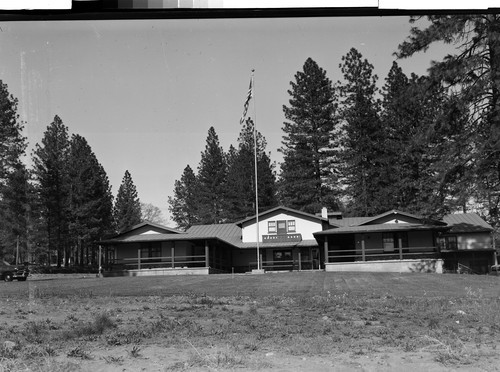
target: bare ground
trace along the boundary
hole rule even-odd
[[[337,274],[317,272],[251,276],[104,278],[60,278],[34,277],[23,283],[0,283],[0,371],[224,371],[228,370],[275,371],[499,371],[500,342],[500,277],[456,275],[388,274]]]

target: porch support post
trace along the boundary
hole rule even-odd
[[[299,249],[298,256],[298,270],[301,271],[301,253]]]
[[[365,235],[362,235],[361,238],[361,245],[362,257],[362,261],[366,261],[366,257],[365,244]]]
[[[209,241],[205,240],[205,267],[208,268],[209,266],[209,249],[208,242]]]
[[[103,246],[99,245],[99,249],[98,268],[98,277],[102,277],[102,247]]]
[[[402,239],[400,235],[398,238],[399,252],[400,260],[404,259],[403,258],[402,247]]]
[[[141,268],[141,250],[139,247],[138,252],[138,270],[142,269]]]
[[[328,238],[329,237],[325,236],[324,247],[324,260],[325,264],[328,263],[329,263],[329,255],[328,242]]]
[[[175,254],[175,242],[172,242],[171,253],[171,268],[174,269],[175,267],[175,258],[174,260]]]

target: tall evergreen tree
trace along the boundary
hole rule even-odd
[[[13,246],[17,246],[18,236],[20,237],[22,249],[26,250],[27,240],[27,228],[28,220],[27,209],[28,205],[27,200],[28,175],[24,166],[21,162],[21,157],[24,153],[26,148],[26,140],[22,135],[22,128],[17,111],[18,100],[9,94],[7,85],[0,80],[0,221],[0,259],[4,254],[13,252]]]
[[[2,248],[3,257],[11,261],[18,251],[21,262],[26,262],[29,258],[29,244],[30,216],[31,210],[30,203],[33,193],[29,178],[29,173],[23,163],[19,162],[8,172],[3,189],[3,194],[0,200],[0,216],[1,220],[0,241],[0,245]]]
[[[70,231],[72,239],[73,251],[72,255],[79,265],[96,263],[96,254],[94,242],[104,235],[113,233],[113,198],[107,175],[84,137],[77,135],[73,135],[70,142],[70,148],[68,160],[68,165],[71,188],[70,193]]]
[[[463,116],[463,107],[467,108],[468,117],[463,128],[463,135],[471,144],[469,156],[465,159],[461,158],[451,166],[452,170],[463,168],[465,163],[474,176],[473,183],[467,188],[476,191],[472,196],[483,205],[484,213],[492,224],[499,224],[500,214],[500,71],[500,14],[491,14],[457,15],[435,15],[427,17],[427,22],[423,28],[413,26],[408,39],[399,45],[398,57],[403,58],[409,57],[418,52],[427,50],[432,43],[443,42],[455,45],[456,53],[445,57],[442,62],[433,62],[429,71],[432,78],[443,83],[449,90],[449,94],[454,96],[453,101],[459,101],[458,106]],[[409,22],[418,24],[420,17],[412,17]]]
[[[174,196],[168,198],[169,210],[172,219],[177,225],[177,227],[184,230],[195,224],[199,223],[197,208],[197,202],[196,197],[198,188],[196,176],[189,164],[184,170],[180,180],[175,180],[174,191]]]
[[[334,131],[336,123],[336,93],[332,83],[326,76],[326,72],[312,59],[308,58],[304,64],[303,69],[295,74],[295,82],[291,81],[291,89],[287,91],[291,97],[289,101],[289,106],[283,106],[283,110],[286,120],[283,127],[284,135],[280,151],[283,153],[279,185],[279,193],[281,203],[290,207],[310,213],[317,213],[324,206],[335,209],[339,207],[337,199],[334,170],[331,161],[333,155]]]
[[[446,212],[444,203],[445,199],[439,176],[437,173],[439,156],[438,151],[443,145],[443,138],[436,133],[442,133],[439,124],[442,120],[445,99],[440,84],[436,84],[426,77],[419,77],[413,74],[409,79],[395,61],[386,79],[386,83],[382,89],[382,104],[381,123],[385,132],[385,145],[382,149],[384,165],[381,175],[387,182],[387,186],[379,190],[377,198],[383,206],[385,200],[385,211],[394,208],[403,209],[412,213],[435,217]]]
[[[19,120],[19,116],[17,113],[18,100],[8,93],[8,86],[0,80],[0,186],[4,184],[9,173],[18,169],[18,164],[22,155],[23,155],[27,145],[26,140],[22,135],[23,126]]]
[[[198,187],[197,199],[198,205],[198,214],[199,222],[203,224],[218,223],[225,222],[226,219],[224,214],[227,207],[225,199],[225,195],[227,180],[227,166],[226,157],[222,148],[219,143],[218,137],[213,126],[209,128],[205,149],[201,156],[201,160],[198,167],[197,183]]]
[[[126,170],[121,184],[118,191],[114,208],[114,216],[117,229],[120,232],[124,231],[141,222],[142,217],[141,214],[141,206],[137,191],[132,179],[131,175],[128,170]]]
[[[37,192],[42,210],[43,223],[46,233],[49,254],[54,251],[57,252],[57,265],[61,266],[65,251],[68,246],[68,236],[70,208],[69,200],[70,186],[67,163],[69,150],[68,130],[60,118],[56,115],[53,122],[47,127],[42,140],[42,144],[36,144],[33,154],[34,174],[36,183]]]
[[[227,207],[225,211],[228,221],[236,221],[255,214],[255,179],[254,130],[254,122],[249,118],[244,124],[241,130],[238,140],[238,150],[231,146],[228,155],[228,169],[226,195]],[[266,145],[265,139],[260,132],[256,132],[257,156],[257,179],[259,211],[269,209],[277,205],[276,182],[274,171],[274,166],[265,151]]]
[[[343,121],[340,158],[342,163],[342,182],[345,188],[344,192],[347,197],[347,209],[350,213],[358,215],[373,215],[385,211],[385,207],[377,197],[378,190],[387,186],[388,182],[379,176],[384,168],[382,160],[385,136],[379,117],[379,102],[375,97],[377,76],[373,74],[373,67],[354,47],[343,58],[340,67],[344,77],[344,83],[339,83],[341,95],[341,105],[340,114]]]

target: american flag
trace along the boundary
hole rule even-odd
[[[240,125],[244,123],[248,109],[249,103],[252,97],[253,93],[253,88],[252,83],[253,79],[251,79],[250,82],[248,91],[244,105],[244,108],[242,116],[240,120]]]

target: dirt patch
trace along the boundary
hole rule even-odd
[[[2,299],[0,310],[0,371],[222,371],[226,370],[281,371],[299,370],[304,371],[498,371],[498,347],[500,327],[500,297],[485,296],[481,288],[464,287],[464,295],[456,297],[379,295],[359,287],[350,291],[285,291],[280,295],[214,295],[194,293],[186,295],[154,295],[159,289],[144,288],[142,296],[115,295],[100,287],[98,294],[91,287],[85,290],[79,285],[93,281],[77,279],[53,280],[50,289],[41,281],[31,283],[28,296],[12,296]],[[72,293],[62,289],[72,281],[76,290]],[[128,279],[122,279],[122,286],[129,284]],[[13,288],[7,282],[2,288]]]

